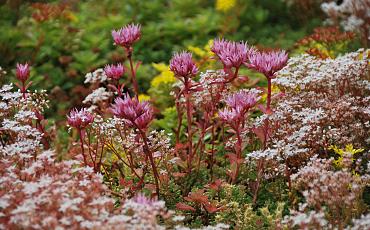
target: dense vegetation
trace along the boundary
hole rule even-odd
[[[218,229],[369,229],[369,167],[370,98],[369,59],[370,0],[346,0],[337,2],[316,0],[177,0],[169,1],[103,0],[27,1],[0,1],[0,67],[0,98],[0,173],[0,229],[184,229],[193,228]]]

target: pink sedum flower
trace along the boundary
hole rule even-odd
[[[230,41],[223,39],[216,39],[213,44],[212,49],[211,47],[212,52],[214,52],[223,64],[225,68],[229,69],[233,67],[235,68],[239,68],[243,63],[247,61],[249,53],[253,52],[254,48],[248,46],[246,42],[236,42]]]
[[[142,129],[146,129],[153,118],[153,110],[150,104],[146,101],[140,102],[136,97],[132,98],[127,94],[123,98],[116,98],[114,103],[111,108],[113,114],[118,117],[129,121],[131,126],[136,127]]]
[[[259,99],[259,97],[257,93],[252,91],[246,91],[242,90],[242,91],[237,92],[229,96],[225,99],[225,102],[229,107],[234,108],[238,110],[244,110],[248,109],[252,107],[256,104]]]
[[[138,204],[143,205],[149,206],[153,204],[153,200],[145,196],[144,194],[140,193],[136,195],[133,199],[134,202]]]
[[[251,91],[240,91],[235,93],[228,96],[225,100],[227,107],[219,111],[219,117],[225,122],[232,124],[236,124],[243,120],[245,115],[249,110],[251,108],[255,106],[260,98],[257,92]]]
[[[23,82],[27,81],[28,77],[29,79],[30,73],[30,67],[28,63],[23,64],[17,63],[16,67],[17,67],[16,71],[16,75],[17,79]]]
[[[113,79],[118,80],[122,77],[125,72],[125,69],[122,64],[113,65],[113,64],[111,65],[106,65],[104,69],[105,73],[108,77]]]
[[[219,116],[222,121],[227,122],[232,122],[238,119],[241,115],[241,111],[235,110],[237,109],[229,108],[225,108],[219,111]]]
[[[77,109],[73,109],[67,116],[67,120],[69,125],[78,129],[83,129],[85,128],[94,121],[94,116],[84,108],[79,111]]]
[[[170,61],[170,69],[177,77],[181,76],[182,77],[187,77],[196,75],[198,73],[198,69],[196,65],[192,59],[192,54],[184,51],[180,53],[175,53]]]
[[[247,67],[248,67],[257,71],[264,74],[267,78],[273,78],[275,73],[280,70],[287,64],[288,58],[288,54],[284,51],[274,51],[266,52],[254,51],[256,52],[251,52],[248,57],[249,63],[246,63]]]
[[[112,32],[112,36],[114,40],[115,45],[121,46],[126,48],[130,48],[133,44],[139,40],[141,36],[141,25],[137,24],[138,25],[132,24],[128,24],[130,25],[127,25],[118,30],[113,30]]]

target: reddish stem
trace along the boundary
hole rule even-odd
[[[235,184],[239,173],[240,166],[239,159],[241,158],[242,146],[242,141],[239,129],[234,130],[236,131],[237,140],[236,147],[236,157],[237,155],[236,164],[236,168],[233,174],[232,183]]]
[[[271,99],[272,89],[271,78],[269,77],[267,77],[268,82],[268,86],[267,99],[267,103],[266,107],[267,105],[267,110],[269,110],[271,105]]]
[[[84,147],[82,133],[82,129],[78,129],[80,138],[80,145],[82,152],[83,157],[85,166],[87,166],[87,162],[84,151]]]
[[[26,82],[22,81],[22,86],[21,91],[23,95],[23,98],[26,99],[26,94],[25,83]]]
[[[142,138],[144,143],[144,151],[145,153],[148,157],[150,161],[152,169],[154,176],[155,183],[157,196],[159,198],[160,193],[159,182],[159,174],[157,170],[157,168],[155,164],[153,156],[150,150],[147,142],[147,138],[145,132],[137,127]]]
[[[185,78],[184,84],[185,86],[185,93],[184,91],[186,102],[187,121],[188,143],[188,171],[190,174],[191,170],[191,163],[193,156],[193,151],[192,146],[193,148],[192,137],[192,107],[190,95],[190,83],[188,78]]]
[[[130,51],[127,57],[128,57],[130,65],[131,73],[131,79],[134,89],[134,93],[135,91],[136,98],[138,98],[139,92],[138,84],[136,78],[136,72],[133,66],[132,56],[132,52]]]

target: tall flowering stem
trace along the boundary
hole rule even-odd
[[[263,74],[267,79],[268,86],[267,88],[266,113],[271,113],[271,107],[272,87],[271,80],[275,77],[275,73],[283,68],[287,64],[288,58],[288,54],[284,51],[276,51],[262,52],[254,50],[254,51],[249,53],[248,58],[248,62],[245,63],[248,68],[255,70]],[[256,203],[258,194],[259,187],[261,182],[262,175],[264,170],[264,160],[262,157],[257,164],[257,183],[255,192],[253,202]],[[266,118],[263,133],[264,131],[264,139],[263,144],[265,150],[267,146],[267,141],[269,129],[269,120]]]
[[[240,68],[248,59],[248,55],[253,52],[254,52],[254,48],[247,45],[247,43],[242,41],[240,42],[229,41],[224,39],[216,39],[213,44],[211,50],[217,57],[223,65],[225,73],[230,73],[229,77],[225,80],[224,84],[229,83],[236,79],[238,76],[238,72]],[[231,70],[234,69],[234,71]]]
[[[140,102],[136,97],[132,98],[127,94],[120,98],[116,98],[114,103],[111,108],[112,113],[117,117],[126,120],[130,126],[137,129],[138,133],[143,141],[144,145],[143,150],[145,154],[149,160],[151,165],[154,177],[156,188],[156,192],[158,197],[160,195],[159,178],[159,174],[154,159],[153,154],[150,149],[148,143],[148,139],[146,133],[146,131],[150,123],[153,119],[153,110],[148,101]]]
[[[68,124],[72,127],[76,128],[79,134],[80,144],[81,149],[85,165],[88,165],[84,149],[84,143],[83,139],[86,127],[90,125],[94,120],[94,116],[85,109],[81,109],[80,111],[76,109],[73,109],[69,114],[67,117]],[[91,155],[91,160],[93,160]]]
[[[115,45],[123,47],[126,51],[127,57],[129,61],[130,65],[131,75],[131,81],[133,85],[136,97],[138,97],[139,93],[139,89],[136,77],[136,70],[138,65],[134,67],[133,58],[132,60],[133,50],[133,44],[140,40],[141,36],[141,27],[139,24],[135,25],[136,24],[132,24],[125,26],[118,30],[113,30],[112,32],[112,36],[114,40]]]
[[[257,93],[252,91],[239,91],[239,92],[232,94],[226,98],[225,102],[227,107],[219,111],[219,116],[221,120],[229,125],[234,131],[236,133],[237,141],[234,148],[235,150],[235,155],[229,155],[231,163],[235,165],[235,169],[231,173],[231,182],[235,184],[239,173],[240,165],[243,161],[242,156],[242,138],[241,136],[245,126],[245,122],[248,112],[251,108],[255,106],[260,97],[259,97]]]
[[[274,77],[275,73],[283,68],[287,64],[288,58],[288,54],[284,51],[274,51],[266,52],[254,51],[249,53],[248,58],[248,62],[246,62],[246,66],[263,74],[264,74],[267,79],[268,83],[267,102],[265,107],[269,110],[271,107],[271,91],[272,86],[271,81]]]
[[[174,72],[176,78],[177,78],[183,83],[184,87],[182,92],[185,97],[186,103],[187,127],[187,131],[188,139],[187,143],[188,147],[188,153],[187,157],[188,165],[188,172],[190,173],[192,168],[193,150],[193,144],[192,140],[193,136],[192,129],[192,118],[193,106],[191,100],[191,95],[192,91],[191,90],[192,86],[191,82],[191,78],[197,74],[198,70],[192,58],[192,54],[187,52],[182,52],[180,53],[175,53],[170,61],[170,68],[172,72]]]

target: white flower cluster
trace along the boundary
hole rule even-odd
[[[348,222],[348,217],[353,218],[355,211],[363,201],[360,198],[369,179],[365,176],[354,176],[346,167],[336,171],[333,166],[333,159],[321,159],[316,155],[310,159],[308,164],[291,177],[294,187],[297,191],[301,191],[304,198],[305,202],[300,204],[298,210],[291,210],[290,216],[285,217],[284,222],[290,227],[295,227],[311,229],[332,229],[333,225],[338,226],[342,226],[349,225],[355,229],[368,229],[370,222],[363,219],[355,220],[351,223]],[[348,210],[349,216],[344,212],[340,210]],[[335,216],[335,222],[329,218]]]
[[[220,97],[221,93],[227,90],[229,86],[224,85],[224,88],[222,88],[222,82],[225,81],[227,75],[226,74],[223,70],[208,70],[205,72],[200,74],[199,84],[200,84],[199,90],[194,93],[194,102],[196,106],[206,106],[213,103],[212,99],[213,100],[214,100],[218,97]]]
[[[368,87],[363,87],[370,83],[367,77],[369,50],[361,50],[341,56],[335,59],[318,59],[312,56],[306,55],[291,58],[287,66],[277,73],[277,77],[272,81],[285,93],[273,108],[273,113],[269,115],[264,115],[255,120],[254,127],[262,127],[267,120],[271,129],[268,138],[268,148],[263,151],[252,152],[249,156],[255,158],[265,158],[283,160],[293,157],[300,157],[302,161],[316,152],[325,150],[332,144],[343,146],[349,143],[359,146],[364,146],[368,142],[370,117],[368,112],[370,91]]]
[[[94,90],[94,91],[87,96],[86,97],[83,101],[84,104],[89,104],[96,105],[101,102],[105,101],[112,97],[112,92],[107,92],[105,88],[103,87],[101,87]]]
[[[344,0],[339,4],[337,4],[336,1],[324,2],[321,5],[321,9],[330,17],[327,21],[328,24],[334,24],[340,22],[340,25],[347,31],[358,31],[363,30],[362,27],[369,33],[370,26],[368,22],[369,22],[370,18],[370,0]],[[369,39],[370,34],[365,34],[366,38]]]
[[[100,83],[104,82],[108,80],[108,78],[105,73],[104,69],[100,69],[102,68],[95,70],[94,72],[88,73],[85,75],[85,79],[84,83]]]
[[[80,162],[71,160],[56,163],[53,150],[42,150],[41,138],[42,134],[35,129],[33,122],[36,118],[33,108],[34,102],[39,107],[47,101],[42,99],[35,93],[30,93],[26,100],[20,97],[18,93],[12,93],[12,85],[5,85],[0,89],[1,105],[1,120],[0,175],[0,229],[143,229],[166,229],[157,223],[157,217],[161,215],[164,219],[169,217],[163,201],[140,202],[136,199],[125,201],[122,207],[114,208],[115,200],[105,195],[109,192],[102,182],[103,176],[95,173],[92,167],[78,167]],[[161,145],[160,148],[166,148],[169,144],[169,140],[165,139],[161,141],[156,141],[156,145]],[[122,123],[112,118],[111,124],[104,128],[109,129]],[[151,138],[155,139],[165,134],[153,134]],[[98,118],[95,127],[101,127]]]

